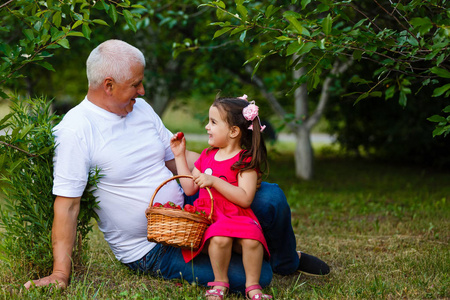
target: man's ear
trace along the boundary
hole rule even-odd
[[[105,78],[102,84],[102,86],[104,90],[107,95],[111,95],[113,90],[114,85],[114,81],[113,78],[109,77]]]
[[[237,126],[232,126],[230,129],[230,137],[234,139],[235,138],[236,138],[240,135],[241,131],[240,133],[240,128]]]

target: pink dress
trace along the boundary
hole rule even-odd
[[[211,192],[213,196],[214,203],[212,219],[213,223],[207,228],[200,247],[197,251],[192,253],[191,250],[181,250],[185,261],[188,262],[199,253],[200,253],[208,239],[214,236],[224,236],[237,238],[252,239],[260,241],[265,250],[265,256],[268,257],[269,253],[262,229],[256,217],[250,208],[243,208],[229,201],[225,198],[215,189],[211,187]],[[205,149],[195,164],[196,168],[201,172],[218,177],[228,182],[233,185],[238,186],[238,170],[231,170],[231,166],[239,159],[239,154],[232,158],[222,161],[216,161],[214,157],[218,150],[216,149],[209,151]],[[211,206],[211,202],[209,194],[206,189],[200,189],[199,198],[194,201],[194,206],[199,210],[205,211],[209,215]]]

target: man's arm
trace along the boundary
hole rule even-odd
[[[69,279],[71,271],[71,258],[76,235],[77,218],[79,213],[81,197],[75,198],[70,198],[57,196],[54,205],[54,218],[52,228],[53,264],[53,271],[51,275],[37,280],[29,281],[24,285],[28,290],[33,284],[36,286],[44,286],[54,283],[59,285],[59,287],[64,288],[68,286]]]

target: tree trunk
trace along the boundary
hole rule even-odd
[[[310,137],[310,130],[305,126],[299,126],[296,132],[296,139],[295,158],[296,176],[306,180],[312,179],[313,175],[314,166],[313,165],[314,158],[314,154]]]
[[[296,137],[295,160],[296,176],[305,180],[311,180],[313,176],[313,161],[314,157],[312,145],[310,137],[310,131],[312,127],[305,121],[309,119],[308,96],[306,82],[298,88],[294,91],[295,110],[295,114],[297,122],[295,130]],[[304,74],[305,70],[303,67],[297,70],[293,70],[293,75],[294,79],[298,79]]]

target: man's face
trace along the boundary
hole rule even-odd
[[[123,82],[120,83],[114,80],[112,82],[113,86],[111,98],[112,99],[108,104],[108,110],[120,116],[125,116],[133,110],[133,106],[136,102],[136,98],[145,94],[144,88],[142,83],[144,76],[144,67],[136,62],[135,64],[131,66],[131,77]]]

